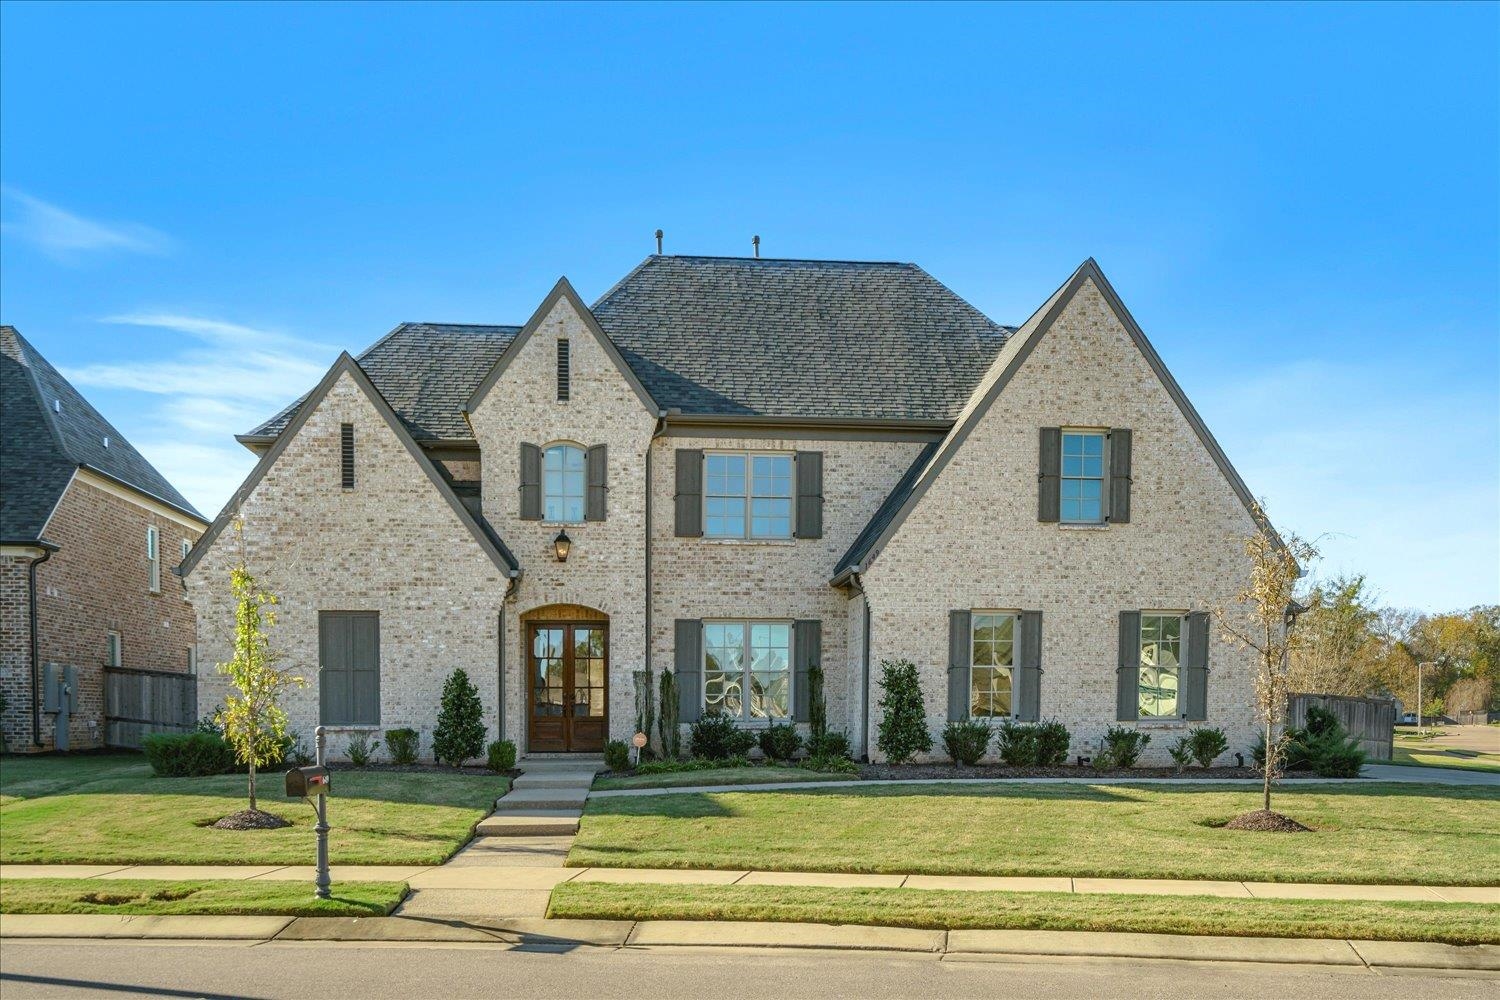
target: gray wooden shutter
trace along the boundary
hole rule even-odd
[[[589,521],[602,521],[606,519],[607,501],[607,446],[602,444],[589,447],[586,452],[587,489],[585,519]]]
[[[1060,517],[1061,428],[1052,427],[1040,428],[1039,441],[1039,500],[1038,519],[1042,522],[1058,522]]]
[[[1185,648],[1186,655],[1181,671],[1180,686],[1181,708],[1185,719],[1189,721],[1205,721],[1207,717],[1207,706],[1206,691],[1208,675],[1209,635],[1209,612],[1196,612],[1186,615],[1187,634]]]
[[[1019,637],[1015,676],[1015,716],[1022,721],[1039,721],[1041,663],[1042,611],[1022,611],[1019,617]]]
[[[1130,429],[1117,428],[1110,431],[1109,439],[1110,443],[1109,472],[1110,476],[1108,518],[1111,523],[1129,523],[1131,511],[1132,453],[1132,433]]]
[[[820,538],[823,533],[823,452],[799,452],[795,456],[796,503],[795,538]]]
[[[539,446],[523,442],[520,446],[519,472],[519,518],[525,520],[541,520],[543,515],[542,492],[542,455]]]
[[[702,503],[703,453],[701,449],[677,449],[675,461],[675,535],[679,537],[700,537],[703,533]]]
[[[686,723],[697,721],[701,715],[702,703],[702,622],[697,619],[677,619],[675,623],[674,644],[674,668],[679,697],[679,721]]]
[[[350,680],[352,711],[351,722],[357,724],[378,725],[380,721],[380,684],[379,621],[378,612],[350,615],[352,655],[350,666]]]
[[[1117,721],[1133,721],[1138,719],[1139,705],[1138,687],[1140,664],[1140,611],[1121,611],[1119,618],[1119,647],[1117,673]]]
[[[796,620],[793,629],[793,690],[792,695],[794,720],[800,722],[810,721],[809,685],[809,668],[815,665],[821,665],[821,620]]]
[[[949,660],[947,684],[947,716],[949,721],[960,721],[969,718],[970,700],[971,634],[971,612],[967,610],[951,610],[949,614]]]
[[[346,616],[336,613],[319,613],[319,679],[320,723],[327,725],[346,724],[351,721],[353,712],[350,667],[352,659],[352,635]]]

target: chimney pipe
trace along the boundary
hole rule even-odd
[[[655,229],[656,249],[657,255],[661,255],[663,251],[663,229]]]
[[[760,236],[755,234],[752,238],[752,242],[754,249],[754,256],[759,259],[760,255]]]

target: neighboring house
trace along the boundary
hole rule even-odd
[[[563,278],[523,327],[403,323],[355,359],[345,353],[312,392],[242,439],[262,460],[183,565],[206,660],[227,658],[233,614],[224,581],[239,553],[224,528],[239,514],[248,565],[281,600],[275,644],[311,686],[288,706],[299,731],[323,722],[339,735],[369,727],[416,726],[428,748],[444,676],[462,666],[479,688],[491,734],[514,739],[523,752],[591,751],[635,731],[634,672],[675,670],[684,723],[717,709],[754,726],[807,716],[807,667],[823,666],[831,725],[849,730],[857,751],[874,753],[881,661],[906,658],[918,665],[933,732],[955,717],[1062,719],[1084,754],[1116,723],[1173,733],[1199,722],[1225,727],[1237,749],[1252,742],[1253,660],[1220,640],[1208,612],[1233,602],[1249,571],[1242,540],[1257,529],[1250,494],[1096,265],[1088,260],[1018,329],[995,324],[914,264],[650,256],[589,308]],[[223,697],[222,679],[201,677],[201,704]]]
[[[111,667],[187,672],[195,669],[195,620],[182,583],[172,572],[208,523],[12,326],[0,326],[0,690],[6,702],[0,725],[8,749],[22,751],[53,749],[56,717],[46,690],[50,673],[73,682],[73,709],[67,716],[68,749],[99,747],[105,740],[104,671]]]

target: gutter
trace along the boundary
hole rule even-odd
[[[39,748],[43,745],[40,736],[41,720],[40,657],[38,626],[37,579],[37,567],[51,558],[52,554],[61,548],[55,543],[38,539],[31,545],[42,549],[42,555],[31,560],[28,566],[28,593],[30,678],[32,718],[31,723],[33,746]]]

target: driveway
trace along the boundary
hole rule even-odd
[[[1472,786],[1500,786],[1500,774],[1489,772],[1453,768],[1371,764],[1365,764],[1361,771],[1362,778],[1394,782]]]

